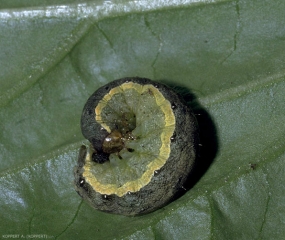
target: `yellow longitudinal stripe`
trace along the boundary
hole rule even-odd
[[[173,134],[175,127],[175,117],[169,101],[162,95],[160,91],[151,84],[143,85],[136,83],[128,82],[121,85],[110,90],[98,104],[95,110],[96,118],[95,116],[96,121],[101,123],[101,126],[105,128],[108,132],[112,132],[110,128],[106,123],[102,122],[101,114],[102,110],[107,104],[110,99],[117,93],[121,93],[128,89],[134,89],[140,94],[150,90],[155,98],[156,104],[160,107],[164,114],[165,118],[165,125],[160,137],[162,145],[159,150],[159,155],[152,162],[147,165],[147,169],[140,178],[132,181],[127,182],[119,188],[116,184],[105,184],[101,183],[99,179],[93,174],[91,170],[94,166],[94,162],[92,162],[91,155],[89,152],[87,155],[85,161],[83,176],[88,183],[92,186],[94,190],[102,194],[110,195],[111,194],[115,194],[121,197],[128,192],[136,192],[146,185],[150,182],[152,177],[155,170],[159,170],[165,163],[169,157],[170,153],[170,139]]]

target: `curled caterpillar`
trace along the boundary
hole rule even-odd
[[[96,209],[107,212],[131,216],[149,213],[167,204],[175,195],[184,183],[191,172],[197,156],[199,140],[197,123],[194,115],[187,105],[182,101],[178,95],[165,85],[144,78],[135,77],[116,80],[100,88],[91,95],[84,107],[81,119],[81,129],[84,137],[90,141],[90,146],[81,146],[77,164],[74,170],[75,188],[79,195],[85,199]]]

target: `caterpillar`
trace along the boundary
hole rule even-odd
[[[199,136],[197,122],[192,111],[175,92],[165,85],[145,78],[130,77],[113,81],[95,91],[89,98],[84,106],[81,118],[81,128],[83,136],[90,141],[90,146],[81,146],[78,157],[77,164],[74,169],[74,179],[75,189],[81,197],[96,209],[106,212],[131,216],[145,214],[156,210],[170,202],[182,186],[193,169],[198,153]]]

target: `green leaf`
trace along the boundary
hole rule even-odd
[[[11,1],[3,0],[0,4],[0,93],[0,234],[6,239],[10,234],[28,237],[34,234],[45,234],[48,238],[65,239],[283,239],[285,235],[285,146],[284,141],[285,101],[285,37],[284,18],[285,2],[281,0],[271,1],[245,0],[228,1],[224,0],[131,1],[77,1],[73,0],[51,1]],[[196,112],[202,114],[197,116],[200,125],[202,142],[201,153],[194,186],[181,197],[158,211],[139,217],[127,217],[108,214],[94,210],[77,195],[73,187],[73,170],[80,145],[85,141],[81,133],[79,123],[82,109],[87,98],[99,87],[112,80],[129,76],[142,76],[186,89],[195,98],[190,103]]]

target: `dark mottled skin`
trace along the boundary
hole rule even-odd
[[[127,81],[131,81],[141,84],[153,84],[163,94],[165,98],[169,100],[172,105],[176,121],[176,125],[171,143],[171,152],[169,158],[163,167],[156,172],[152,178],[151,182],[137,192],[128,193],[121,197],[114,194],[110,195],[103,195],[93,190],[91,186],[85,182],[82,176],[82,167],[84,164],[84,156],[86,153],[86,148],[82,147],[79,154],[78,163],[74,170],[75,180],[75,188],[79,195],[85,199],[95,208],[107,212],[131,216],[148,213],[153,211],[167,204],[181,188],[191,171],[197,157],[198,145],[199,140],[197,123],[194,115],[190,109],[181,100],[178,95],[165,85],[147,79],[135,77],[136,78],[127,78],[116,80],[98,89],[88,100],[84,108],[81,121],[82,131],[83,135],[92,143],[94,148],[98,151],[102,151],[102,143],[104,139],[108,134],[106,130],[102,130],[100,125],[94,121],[94,109],[98,103],[110,89],[118,86]]]

